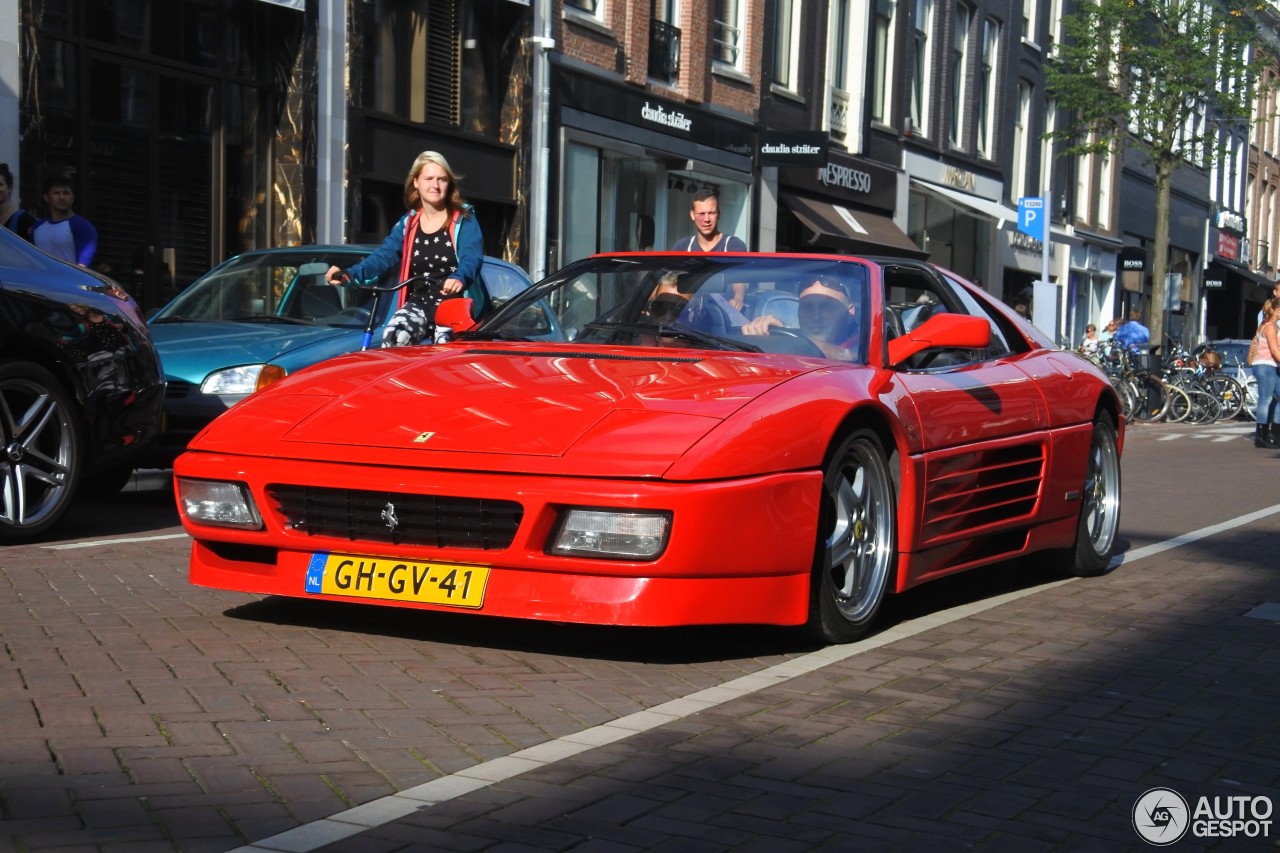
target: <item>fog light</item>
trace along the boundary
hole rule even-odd
[[[237,483],[177,478],[176,487],[179,504],[187,518],[196,523],[217,526],[247,529],[262,529],[263,524],[247,486]]]
[[[648,512],[571,509],[564,513],[552,541],[549,553],[615,559],[655,559],[666,547],[672,516],[670,512]]]

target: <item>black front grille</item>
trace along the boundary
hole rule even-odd
[[[348,540],[458,548],[501,549],[510,546],[522,518],[523,506],[512,501],[285,485],[274,485],[267,488],[288,527],[308,534],[336,537]]]

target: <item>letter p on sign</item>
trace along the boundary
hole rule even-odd
[[[1023,197],[1018,200],[1018,231],[1043,242],[1045,238],[1044,197]]]

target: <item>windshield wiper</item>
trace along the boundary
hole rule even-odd
[[[462,340],[496,340],[508,342],[530,342],[534,339],[528,337],[519,335],[503,330],[496,330],[487,332],[467,331],[458,333],[456,337]]]
[[[327,325],[318,321],[299,318],[295,318],[269,314],[250,314],[246,315],[242,315],[232,318],[232,322],[249,322],[276,323],[294,325],[307,325],[312,326]]]
[[[715,335],[679,325],[593,323],[588,323],[585,328],[606,331],[619,331],[634,334],[649,334],[659,338],[670,338],[694,341],[712,349],[723,350],[733,350],[747,352],[762,352],[761,348],[753,344]]]

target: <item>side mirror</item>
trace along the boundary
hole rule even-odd
[[[471,315],[472,301],[471,297],[453,297],[441,301],[437,306],[435,316],[435,325],[440,326],[448,326],[456,332],[466,331],[474,326],[475,322]]]
[[[889,366],[898,366],[918,353],[936,348],[984,349],[990,345],[991,332],[990,321],[983,317],[949,313],[934,314],[918,327],[888,342]]]

